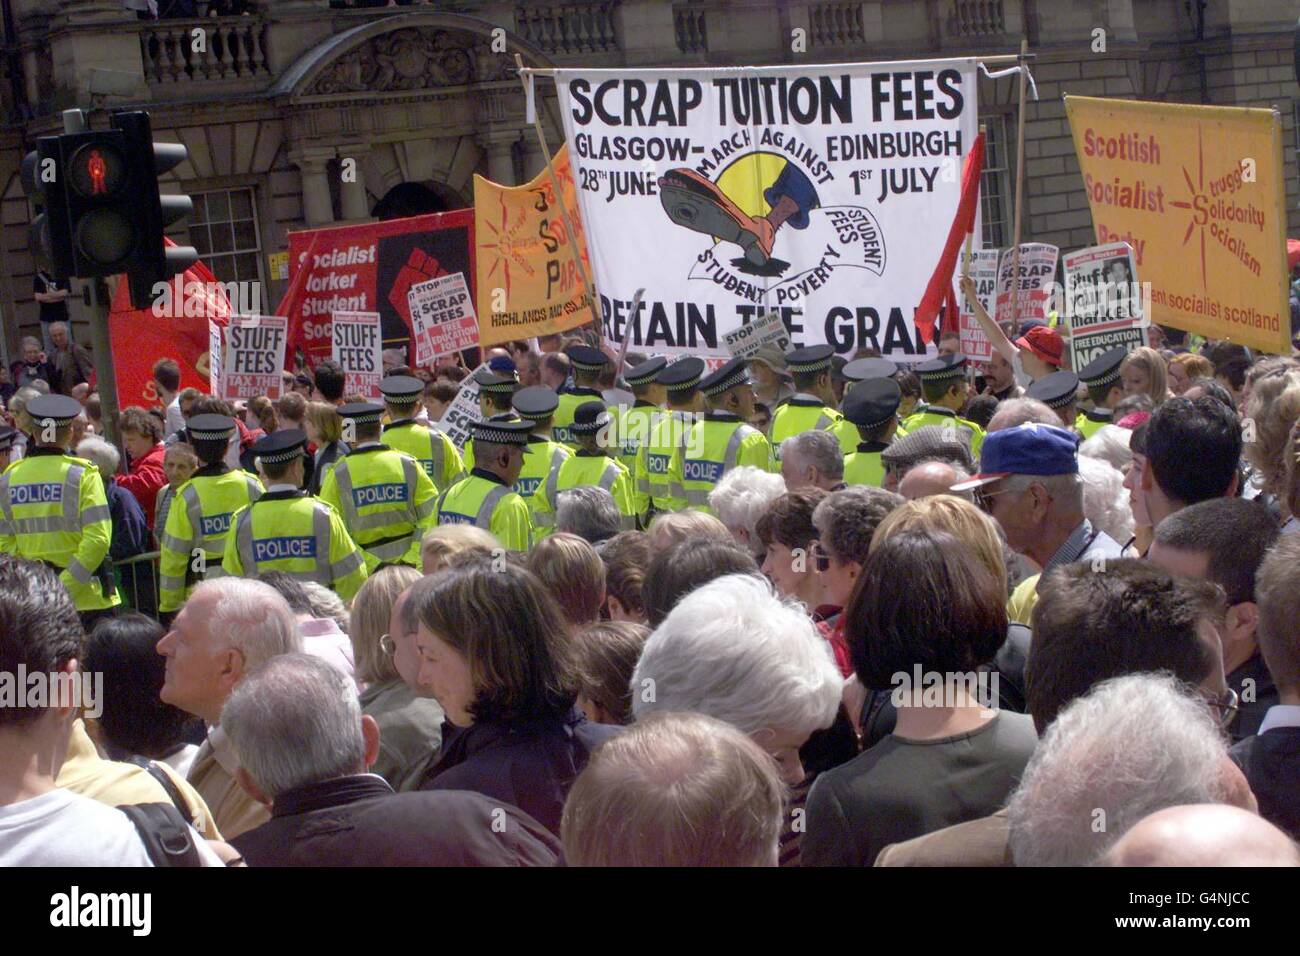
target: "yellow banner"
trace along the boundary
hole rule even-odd
[[[1227,339],[1262,351],[1290,354],[1285,189],[1282,161],[1280,117],[1271,110],[1172,104],[1067,96],[1065,103],[1099,244],[1126,240],[1134,249],[1139,281],[1152,283],[1152,321],[1218,339]]]
[[[592,321],[590,304],[548,170],[543,170],[532,182],[516,187],[504,187],[475,174],[474,179],[477,311],[480,318],[480,343],[485,346],[565,331]],[[578,232],[577,247],[590,274],[574,182],[566,144],[552,160],[570,220]]]

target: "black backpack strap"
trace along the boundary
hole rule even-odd
[[[203,863],[189,827],[176,809],[167,803],[123,805],[118,807],[134,824],[153,863],[158,867],[201,867]]]
[[[134,756],[128,761],[144,769],[162,786],[168,797],[186,823],[192,827],[195,823],[193,815],[184,797],[172,778],[153,761],[141,756]]]

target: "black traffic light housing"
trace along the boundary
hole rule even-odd
[[[21,164],[25,191],[42,209],[32,222],[30,244],[38,263],[58,277],[96,278],[126,273],[133,308],[149,308],[154,300],[153,288],[198,261],[194,248],[165,245],[164,228],[192,213],[192,200],[186,195],[161,196],[157,177],[185,161],[189,153],[182,144],[154,143],[148,114],[139,110],[113,114],[110,129],[42,137]]]

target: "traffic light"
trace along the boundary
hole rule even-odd
[[[182,144],[153,142],[149,113],[140,111],[114,113],[111,124],[125,136],[129,163],[136,173],[137,190],[132,207],[137,219],[139,242],[137,251],[126,271],[130,287],[130,297],[134,309],[147,308],[152,302],[154,285],[166,282],[198,261],[198,252],[192,246],[168,246],[163,239],[166,227],[193,213],[193,202],[188,195],[160,195],[158,177],[184,162],[188,157],[188,149]]]
[[[187,196],[160,196],[158,177],[186,160],[188,152],[182,144],[153,143],[148,113],[135,111],[113,114],[110,129],[70,133],[38,140],[37,149],[26,155],[21,168],[26,193],[42,209],[32,223],[30,245],[38,262],[58,277],[96,278],[126,273],[134,308],[146,308],[152,305],[154,284],[166,281],[198,260],[193,247],[165,246],[163,229],[192,212],[192,200]]]

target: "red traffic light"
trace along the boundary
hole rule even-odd
[[[84,199],[108,199],[116,194],[128,178],[125,160],[121,152],[111,144],[100,141],[85,144],[74,152],[70,163],[69,182],[73,190]]]

